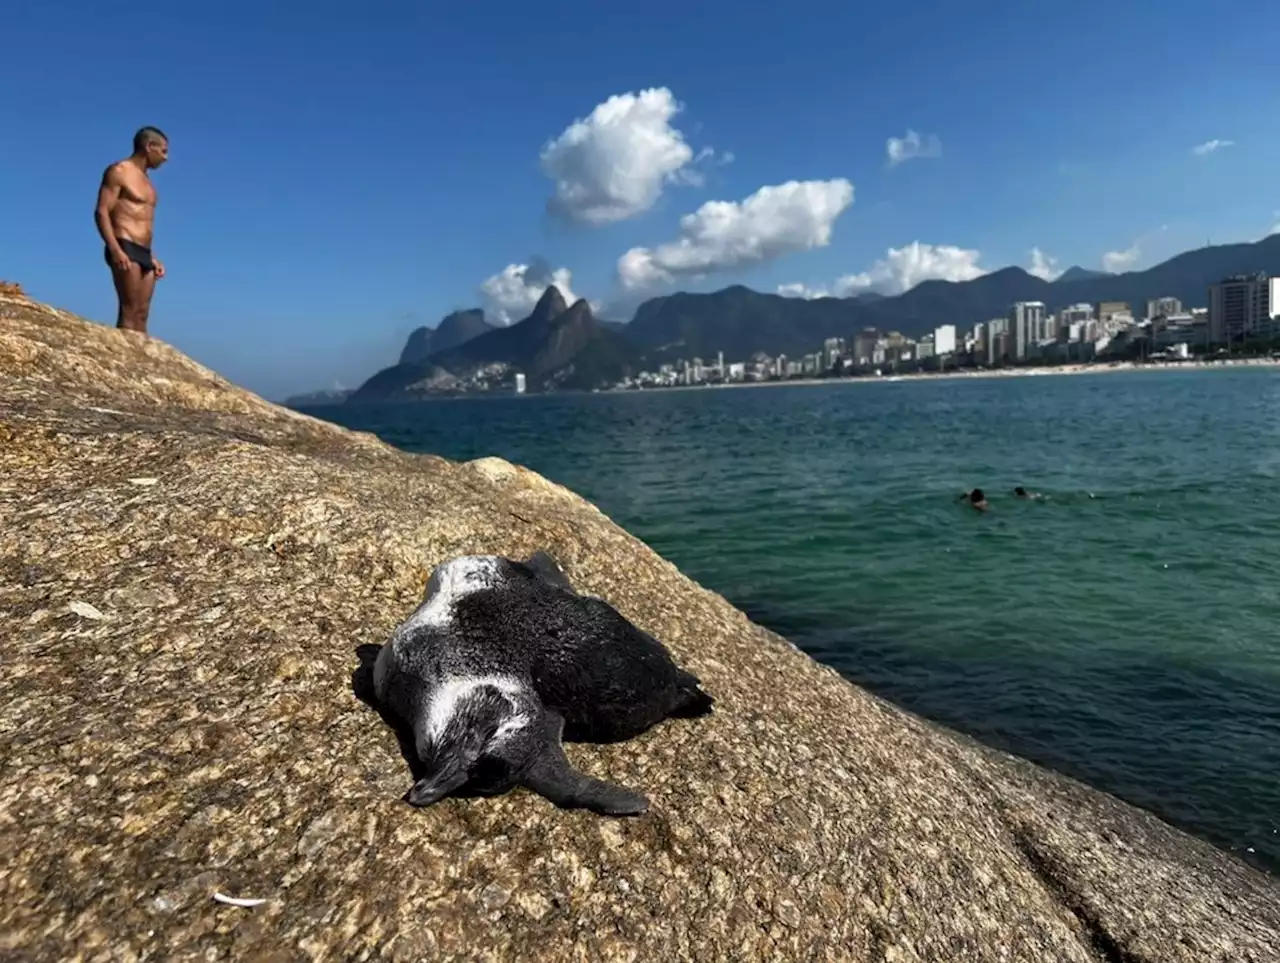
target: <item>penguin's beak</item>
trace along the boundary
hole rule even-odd
[[[418,780],[406,795],[408,803],[416,807],[428,806],[443,798],[466,782],[468,774],[465,768],[458,767],[450,770],[446,770]]]

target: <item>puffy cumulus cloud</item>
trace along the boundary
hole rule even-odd
[[[776,186],[764,186],[741,202],[711,201],[681,219],[678,239],[652,248],[638,247],[628,250],[617,262],[618,279],[624,288],[632,290],[675,281],[679,277],[695,277],[766,262],[791,253],[826,246],[830,241],[834,222],[853,201],[854,185],[844,178],[825,181],[792,181]]]
[[[878,260],[866,271],[856,274],[845,275],[837,280],[835,287],[838,296],[845,297],[866,291],[873,291],[886,295],[900,294],[926,280],[969,281],[989,272],[979,265],[980,253],[977,249],[966,249],[955,246],[923,244],[916,241],[901,248],[888,248],[885,257]]]
[[[555,192],[547,207],[552,213],[578,223],[597,226],[624,220],[653,207],[667,183],[701,184],[702,176],[692,165],[700,162],[729,163],[733,155],[718,155],[707,147],[696,157],[681,132],[672,126],[673,117],[683,109],[668,88],[662,87],[614,95],[596,106],[586,119],[577,119],[543,148],[540,157],[542,172],[555,182]]]
[[[904,138],[890,137],[886,143],[886,153],[889,166],[893,167],[910,159],[935,157],[940,156],[942,148],[940,141],[935,134],[923,138],[914,130],[908,129]]]
[[[1141,254],[1139,246],[1136,242],[1128,248],[1120,251],[1108,251],[1102,255],[1102,266],[1105,271],[1112,273],[1122,273],[1133,268],[1137,262]]]
[[[1227,139],[1213,139],[1192,147],[1192,153],[1197,156],[1204,156],[1234,145],[1234,141]]]
[[[787,297],[809,299],[816,299],[830,296],[830,292],[825,288],[808,286],[802,283],[779,284],[775,292],[780,296]]]
[[[1064,272],[1057,268],[1057,259],[1048,256],[1037,247],[1033,247],[1030,252],[1031,264],[1027,272],[1046,281],[1053,281]]]
[[[553,269],[547,261],[535,257],[530,264],[510,264],[481,283],[480,291],[486,302],[486,312],[492,320],[504,325],[523,319],[530,313],[548,286],[555,285],[569,305],[579,299],[571,288],[571,271],[564,267]]]

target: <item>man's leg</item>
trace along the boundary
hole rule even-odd
[[[144,278],[139,265],[131,261],[126,269],[122,270],[113,264],[111,269],[113,280],[118,299],[117,327],[126,330],[145,330],[146,311],[144,297]],[[150,275],[154,283],[154,272]]]
[[[139,282],[140,292],[140,302],[136,316],[138,325],[137,329],[146,334],[149,317],[149,313],[157,278],[154,269],[142,274]]]

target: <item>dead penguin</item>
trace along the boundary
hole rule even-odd
[[[461,788],[492,796],[521,784],[563,807],[583,807],[607,815],[637,815],[648,809],[645,796],[576,771],[565,756],[561,740],[606,742],[629,739],[668,717],[710,713],[713,702],[694,675],[678,667],[663,644],[631,623],[602,599],[578,594],[554,560],[543,551],[522,562],[494,555],[461,556],[442,563],[433,572],[420,605],[380,649],[373,671],[374,693],[380,707],[413,731],[414,749],[424,772],[411,789],[407,801],[416,806],[426,806]]]

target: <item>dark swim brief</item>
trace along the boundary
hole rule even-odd
[[[124,238],[116,238],[117,242],[129,259],[140,266],[144,275],[154,270],[154,265],[150,248]],[[104,257],[110,267],[114,268],[110,249],[104,246]]]

